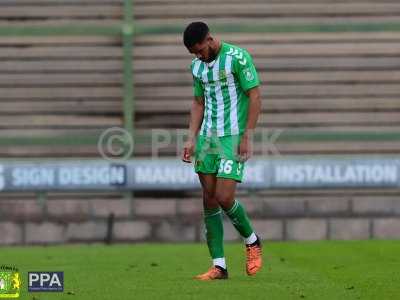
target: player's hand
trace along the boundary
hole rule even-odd
[[[185,144],[183,149],[182,156],[182,161],[187,163],[191,163],[192,162],[191,157],[193,154],[195,146],[194,140],[193,139],[189,139]]]
[[[239,161],[244,162],[248,160],[251,156],[252,152],[252,141],[251,137],[247,134],[243,134],[243,135],[239,145],[238,154],[239,158],[238,156]]]

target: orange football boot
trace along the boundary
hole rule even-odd
[[[246,245],[246,271],[249,276],[255,275],[262,267],[262,253],[261,244],[259,239],[257,236],[257,241],[251,245]]]
[[[200,280],[203,281],[207,281],[221,279],[228,279],[228,274],[227,270],[226,270],[221,267],[217,266],[214,266],[210,268],[206,273],[195,276],[194,279]]]

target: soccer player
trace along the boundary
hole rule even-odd
[[[262,256],[260,239],[255,233],[244,207],[235,197],[236,184],[242,181],[244,164],[251,154],[250,136],[256,125],[261,106],[259,86],[260,81],[251,57],[247,51],[234,45],[223,42],[212,36],[207,25],[202,22],[195,22],[188,25],[184,32],[183,41],[188,51],[196,56],[191,65],[191,71],[193,76],[194,98],[192,103],[189,130],[189,137],[183,148],[182,160],[189,163],[193,154],[195,159],[195,171],[199,177],[203,192],[204,218],[207,242],[213,265],[208,271],[195,277],[200,280],[227,279],[228,275],[223,246],[223,234],[222,211],[227,215],[236,229],[243,238],[246,245],[246,271],[248,275],[255,275],[262,267]]]

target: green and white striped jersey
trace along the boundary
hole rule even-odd
[[[208,63],[203,62],[197,58],[192,61],[191,68],[193,78],[194,96],[200,97],[204,97],[205,105],[205,111],[199,135],[206,136],[216,135],[220,137],[223,136],[242,134],[246,128],[248,111],[249,100],[246,91],[259,85],[260,81],[250,54],[245,50],[231,44],[223,43],[216,59],[212,62]]]

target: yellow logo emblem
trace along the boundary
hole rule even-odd
[[[19,298],[20,295],[21,281],[19,273],[16,268],[10,267],[1,266],[0,271],[0,298],[8,299],[11,298]]]

